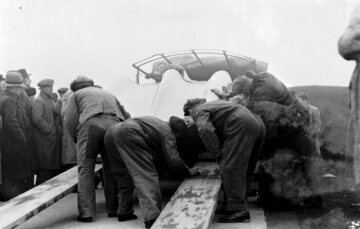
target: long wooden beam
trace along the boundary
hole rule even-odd
[[[0,228],[3,229],[14,228],[50,206],[68,194],[75,190],[78,182],[78,174],[77,172],[78,166],[74,166],[74,167],[61,174],[26,192],[12,199],[0,207]],[[101,168],[101,165],[96,163],[95,170],[96,174]]]
[[[193,228],[200,229],[205,229],[209,227],[215,212],[218,194],[221,186],[220,172],[217,163],[213,162],[201,162],[195,165],[204,175],[197,177],[193,177],[185,180],[180,186],[165,207],[152,227],[152,229],[163,229],[167,228],[176,229],[189,229]]]

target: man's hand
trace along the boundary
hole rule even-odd
[[[190,168],[189,171],[189,173],[191,177],[196,176],[200,176],[201,174],[199,170],[195,168]]]

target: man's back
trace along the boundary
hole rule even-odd
[[[79,121],[80,125],[85,121],[90,118],[98,114],[107,114],[114,115],[120,119],[125,120],[123,113],[120,109],[119,104],[115,96],[104,90],[96,87],[87,87],[77,91],[74,93],[75,101],[77,105],[79,113]]]

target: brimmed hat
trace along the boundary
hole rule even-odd
[[[37,84],[40,88],[45,87],[53,86],[54,82],[54,80],[50,79],[44,79],[42,80]]]
[[[8,71],[5,78],[5,87],[25,87],[25,85],[23,83],[23,78],[21,74],[17,71],[13,70],[9,71]]]
[[[196,98],[192,99],[188,99],[183,108],[184,114],[186,116],[190,115],[189,110],[195,106],[195,105],[199,105],[205,103],[206,101],[206,99],[202,98]]]
[[[26,78],[30,78],[28,77],[32,74],[28,74],[26,70],[27,69],[20,69],[17,71],[21,73],[20,74],[23,76],[24,80]]]
[[[94,81],[91,79],[85,76],[78,76],[70,85],[70,89],[74,92],[83,88],[87,87],[92,86],[94,85]]]
[[[63,87],[61,88],[60,88],[56,91],[60,94],[63,94],[67,92],[68,90],[68,88],[67,87]]]

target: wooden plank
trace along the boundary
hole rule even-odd
[[[9,228],[14,228],[40,212],[70,193],[76,188],[78,181],[78,176],[77,171],[79,167],[75,166],[74,167],[61,174],[26,192],[12,199],[0,207],[0,228],[8,229]],[[101,169],[101,165],[96,163],[95,170],[96,173]]]
[[[152,227],[152,229],[185,229],[185,228],[189,229],[193,228],[200,229],[205,229],[209,227],[215,212],[218,194],[221,186],[220,172],[217,163],[213,162],[202,162],[195,165],[201,171],[203,175],[198,177],[193,177],[185,180],[180,186],[165,207]]]

